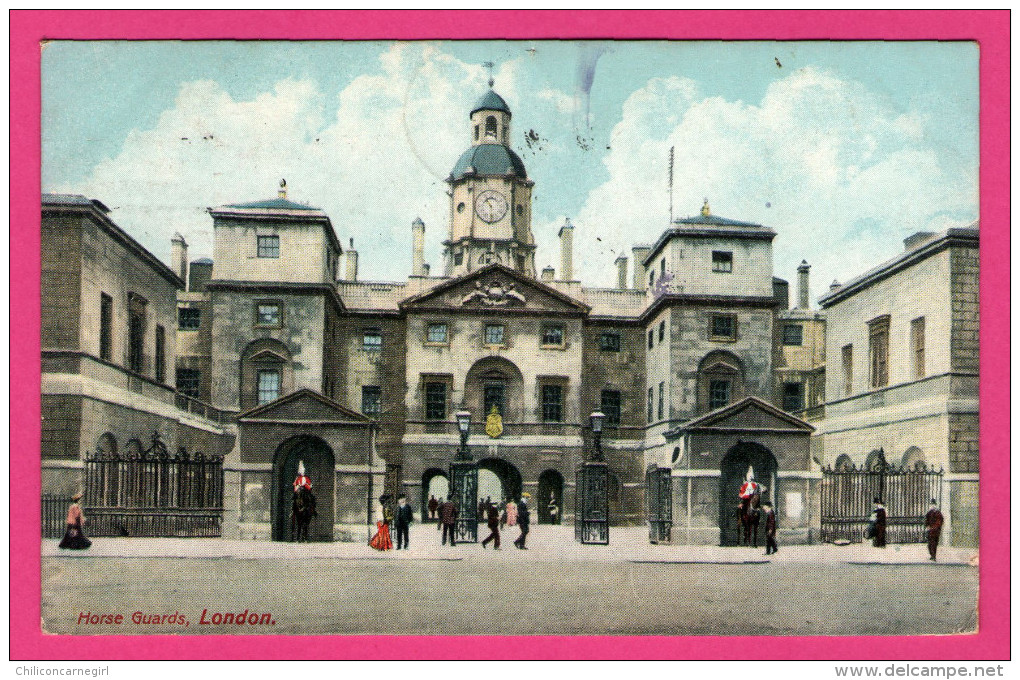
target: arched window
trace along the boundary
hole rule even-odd
[[[835,468],[837,470],[848,470],[852,468],[853,464],[851,458],[846,454],[842,454],[836,459]]]
[[[877,449],[870,452],[866,459],[865,467],[869,470],[879,470],[887,466],[886,458],[882,449]]]
[[[730,352],[715,351],[708,354],[700,363],[698,377],[698,406],[701,413],[721,408],[742,399],[744,395],[744,371],[740,360]]]
[[[497,134],[497,120],[495,116],[487,116],[485,124],[485,133],[486,137],[496,138]]]
[[[924,452],[916,446],[912,446],[905,451],[901,460],[901,466],[906,469],[911,470],[922,470],[926,468],[926,462]]]

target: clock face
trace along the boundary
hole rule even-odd
[[[487,190],[480,193],[475,200],[475,210],[480,219],[488,223],[493,223],[502,219],[507,212],[509,207],[506,198],[498,192],[493,190]]]

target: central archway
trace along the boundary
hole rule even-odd
[[[422,479],[421,517],[423,522],[428,521],[438,521],[438,516],[434,518],[430,517],[429,506],[430,499],[435,498],[437,505],[444,502],[449,492],[449,479],[446,471],[439,468],[429,468],[423,474]]]
[[[523,485],[521,473],[514,465],[503,459],[497,458],[485,458],[478,462],[479,472],[486,471],[492,474],[498,482],[499,496],[492,495],[494,503],[512,499],[516,501],[520,499]],[[487,491],[483,492],[481,485],[484,476],[480,474],[479,499],[492,494]]]
[[[775,499],[779,497],[776,486],[778,481],[776,458],[769,449],[762,445],[752,442],[739,442],[726,453],[721,463],[719,498],[720,508],[719,522],[720,532],[720,546],[739,546],[740,532],[738,509],[740,487],[745,480],[749,470],[753,470],[755,480],[764,486],[761,500],[775,503]]]
[[[299,463],[303,462],[306,476],[311,480],[313,493],[316,500],[317,517],[313,519],[309,528],[309,540],[324,542],[333,541],[335,459],[332,449],[320,438],[307,435],[299,435],[286,440],[278,446],[274,456],[272,523],[273,541],[292,541],[291,513],[293,498],[293,483],[298,473]]]

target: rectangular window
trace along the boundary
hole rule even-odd
[[[281,324],[281,305],[278,303],[256,303],[256,326],[279,327]]]
[[[604,423],[606,426],[613,427],[619,426],[621,414],[621,395],[620,391],[606,389],[601,391],[601,403],[600,410],[605,416]]]
[[[542,409],[544,422],[562,422],[562,386],[558,385],[542,385]]]
[[[785,411],[792,412],[803,410],[805,404],[804,391],[804,384],[800,382],[788,382],[783,384],[783,407]]]
[[[712,410],[726,406],[730,403],[731,387],[731,382],[728,380],[711,380],[709,386],[709,409]]]
[[[717,339],[732,340],[736,339],[736,320],[734,316],[730,315],[717,315],[711,317],[710,336],[713,339]]]
[[[363,334],[363,350],[376,351],[381,349],[382,341],[381,331],[377,329],[366,329]]]
[[[664,416],[665,392],[665,382],[660,382],[659,385],[658,408],[657,414],[659,420],[663,420]]]
[[[427,330],[427,341],[430,343],[440,343],[444,344],[448,342],[448,327],[446,323],[429,323]]]
[[[660,262],[660,275],[664,275],[666,272],[666,262],[663,258]]]
[[[112,355],[112,310],[113,304],[112,297],[103,293],[101,297],[100,322],[100,358],[110,362]]]
[[[620,334],[611,332],[603,332],[600,337],[600,350],[605,351],[617,352],[621,351],[621,339]]]
[[[666,324],[664,320],[660,322],[659,327],[658,339],[660,343],[664,341],[665,337]]]
[[[193,398],[200,398],[200,371],[193,369],[176,369],[176,390],[180,393]]]
[[[652,423],[654,416],[654,388],[650,387],[649,386],[647,396],[647,419],[648,423]]]
[[[547,346],[563,346],[563,326],[543,326],[542,345]]]
[[[483,389],[483,404],[484,414],[486,417],[491,414],[494,407],[499,414],[503,414],[505,409],[505,385],[501,382],[489,382],[484,384]]]
[[[157,382],[164,383],[166,377],[165,373],[166,369],[165,344],[165,328],[161,325],[157,325],[155,336],[155,378]]]
[[[272,235],[260,236],[257,237],[257,256],[260,258],[278,258],[280,250],[279,235]]]
[[[463,257],[464,257],[462,252],[458,252],[454,254],[454,265],[459,266],[463,264]]]
[[[501,345],[504,341],[504,326],[497,324],[489,324],[485,326],[485,344],[494,345]]]
[[[128,299],[129,315],[129,327],[128,368],[132,371],[141,373],[143,368],[144,342],[147,300],[133,293],[129,293]]]
[[[888,385],[888,351],[889,329],[889,316],[885,315],[869,322],[869,354],[871,374],[871,388],[877,388]]]
[[[649,330],[648,333],[648,349],[652,349],[654,345],[654,330]]]
[[[803,328],[801,324],[785,324],[783,328],[783,344],[787,346],[801,346],[803,341]]]
[[[425,384],[425,416],[427,420],[445,420],[447,413],[447,384],[443,382],[429,382]]]
[[[258,384],[258,403],[259,405],[271,402],[279,398],[280,390],[280,371],[273,369],[268,370],[259,370],[257,374]]]
[[[731,273],[733,269],[733,256],[732,252],[724,251],[713,251],[712,256],[713,271],[716,272],[727,273]]]
[[[192,330],[200,328],[201,316],[201,310],[198,308],[179,308],[178,312],[179,330]]]
[[[925,362],[925,317],[919,317],[911,321],[911,344],[914,373],[915,378],[922,378],[926,375]]]
[[[381,410],[381,388],[378,386],[362,386],[362,414],[376,419],[380,414]]]
[[[853,391],[853,348],[851,343],[842,347],[842,368],[844,391],[845,396],[851,395]]]

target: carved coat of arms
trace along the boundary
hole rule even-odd
[[[485,430],[487,435],[491,438],[498,438],[503,432],[502,418],[497,408],[494,404],[492,409],[486,420],[486,426]]]
[[[475,289],[465,296],[461,301],[461,305],[477,304],[488,306],[508,306],[518,304],[523,306],[526,302],[525,296],[515,290],[515,283],[509,283],[505,288],[500,281],[494,280],[483,286],[481,281],[475,281]]]

